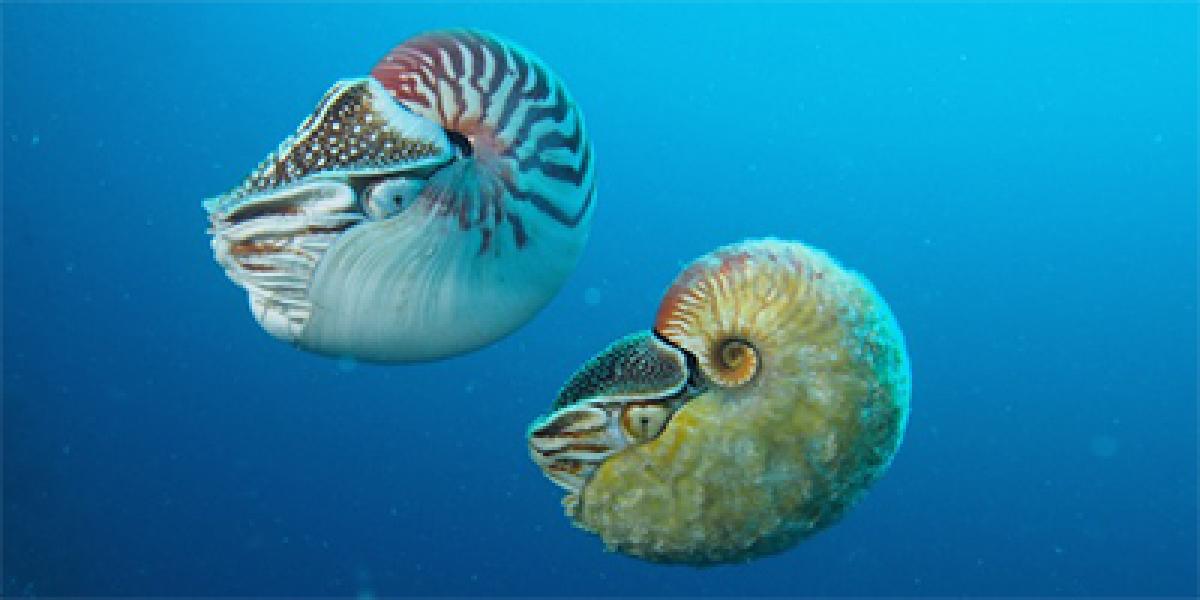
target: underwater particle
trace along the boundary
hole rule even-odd
[[[35,133],[32,136],[30,140],[30,146],[38,146],[41,140],[40,135]]]
[[[1111,458],[1117,454],[1119,449],[1119,445],[1117,439],[1111,435],[1101,434],[1092,437],[1089,444],[1092,455],[1098,458],[1104,459]]]
[[[594,287],[588,287],[584,293],[584,301],[586,305],[595,307],[600,304],[602,298],[600,289]]]
[[[590,229],[595,193],[592,148],[581,113],[557,76],[537,57],[518,46],[488,33],[458,29],[423,33],[392,48],[365,77],[338,81],[319,101],[310,116],[231,191],[203,203],[209,217],[213,254],[230,279],[245,289],[253,317],[268,333],[299,348],[328,356],[389,363],[434,360],[476,350],[506,336],[530,320],[556,294],[576,264]]]
[[[841,266],[826,254],[799,243],[768,239],[725,246],[686,266],[662,299],[653,331],[629,334],[589,361],[564,385],[549,414],[533,422],[526,434],[531,457],[550,479],[568,491],[563,506],[576,525],[599,536],[607,548],[650,561],[701,565],[745,561],[784,550],[837,521],[888,467],[901,441],[909,413],[911,378],[903,336],[885,302],[864,277]]]

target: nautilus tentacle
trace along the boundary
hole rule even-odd
[[[210,215],[214,254],[229,276],[248,291],[253,315],[270,334],[314,352],[378,361],[432,360],[480,348],[518,328],[550,300],[570,273],[587,238],[594,201],[592,153],[581,115],[562,83],[531,53],[489,34],[462,30],[428,32],[404,42],[386,55],[366,78],[340,81],[323,97],[310,117],[236,189],[205,203]]]
[[[910,374],[903,338],[887,306],[863,277],[838,265],[828,255],[795,242],[760,240],[723,247],[691,263],[667,291],[657,315],[653,337],[685,357],[687,384],[638,397],[638,405],[663,406],[665,421],[652,436],[629,440],[608,452],[581,456],[588,468],[556,481],[568,489],[567,512],[579,526],[598,534],[609,548],[653,561],[699,564],[741,561],[782,550],[836,521],[887,468],[901,440],[909,409]],[[592,407],[628,403],[621,391],[629,386],[625,372],[611,372],[602,384],[571,395],[574,401],[535,423],[529,434],[531,455],[550,475],[544,449],[571,446],[578,430],[598,431],[600,419],[577,427],[551,425],[573,420],[556,415],[586,414]],[[655,372],[662,369],[650,358],[636,372]]]
[[[570,491],[576,491],[605,459],[631,444],[651,439],[659,433],[688,390],[686,359],[682,352],[647,331],[618,340],[582,367],[565,385],[554,405],[555,411],[534,423],[528,431],[531,457],[551,479]]]

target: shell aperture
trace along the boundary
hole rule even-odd
[[[569,491],[577,491],[600,464],[611,455],[632,444],[641,443],[656,436],[690,391],[685,355],[650,332],[639,332],[618,340],[579,369],[563,388],[554,404],[555,411],[533,423],[527,434],[531,458],[551,479]]]
[[[557,77],[529,52],[487,33],[454,30],[425,33],[400,44],[383,58],[367,78],[340,81],[324,95],[311,116],[237,188],[207,202],[215,256],[230,278],[247,290],[253,316],[271,335],[312,352],[382,362],[400,362],[439,359],[480,348],[514,331],[550,301],[572,270],[586,240],[594,204],[593,162],[581,114]]]
[[[670,286],[659,308],[653,336],[684,356],[686,386],[629,402],[621,394],[609,395],[603,386],[591,391],[537,423],[553,423],[556,415],[619,403],[669,407],[653,416],[663,419],[654,435],[637,438],[591,461],[572,478],[555,480],[568,489],[566,511],[577,525],[598,535],[608,548],[650,561],[695,564],[738,562],[781,551],[838,520],[888,466],[900,442],[907,421],[911,384],[904,339],[887,305],[862,276],[844,268],[826,254],[795,242],[756,240],[723,247],[691,263]],[[538,462],[537,424],[530,432],[531,454],[552,479],[545,462]],[[629,384],[617,374],[606,385],[618,391]]]

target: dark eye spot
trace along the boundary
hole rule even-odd
[[[447,131],[447,136],[449,140],[455,147],[458,151],[459,155],[463,157],[468,158],[473,155],[473,148],[468,138],[464,135],[456,131]]]

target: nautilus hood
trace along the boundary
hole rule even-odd
[[[625,338],[593,358],[570,380],[548,414],[536,420],[527,433],[531,458],[550,478],[568,491],[563,504],[575,524],[598,535],[609,549],[652,561],[702,565],[743,561],[783,550],[838,520],[889,465],[901,439],[909,410],[910,374],[903,338],[888,308],[866,280],[819,251],[794,242],[760,239],[721,248],[692,262],[666,291],[653,330]]]
[[[580,112],[562,84],[534,55],[493,35],[452,29],[415,36],[389,52],[367,76],[336,83],[318,103],[312,114],[235,188],[206,202],[215,257],[230,277],[247,291],[253,316],[273,336],[316,353],[385,362],[431,360],[466,352],[500,339],[527,321],[553,297],[573,268],[586,240],[595,199],[592,152]]]

